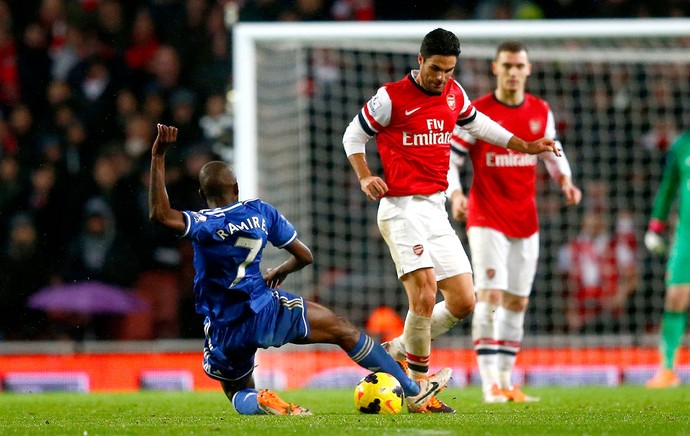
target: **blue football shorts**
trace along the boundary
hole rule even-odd
[[[209,377],[223,381],[234,381],[247,376],[253,371],[256,352],[258,348],[278,347],[308,337],[310,332],[307,317],[307,310],[306,303],[302,297],[286,292],[278,290],[272,290],[272,297],[269,303],[257,313],[239,322],[228,325],[213,324],[207,317],[204,323],[205,337],[203,367]]]

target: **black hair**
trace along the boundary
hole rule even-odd
[[[459,40],[454,33],[441,28],[437,28],[426,35],[422,41],[420,49],[421,56],[425,59],[435,55],[450,56],[459,56],[460,52],[460,44]]]

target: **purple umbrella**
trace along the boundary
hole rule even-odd
[[[84,282],[56,285],[43,288],[30,297],[27,304],[29,308],[47,311],[61,311],[85,314],[126,314],[147,308],[147,303],[139,297],[128,290],[96,281],[85,281]]]

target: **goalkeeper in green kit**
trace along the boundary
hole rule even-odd
[[[675,231],[675,238],[670,250],[666,271],[666,291],[659,346],[661,361],[660,371],[645,386],[652,388],[662,388],[675,387],[680,384],[680,379],[674,371],[678,350],[681,345],[687,322],[687,312],[690,302],[690,130],[675,141],[668,153],[661,183],[653,207],[645,239],[645,246],[654,254],[663,255],[666,250],[664,235],[671,207],[676,197],[677,191],[680,190],[679,218]]]

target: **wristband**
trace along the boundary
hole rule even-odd
[[[654,218],[653,218],[649,221],[648,230],[659,234],[664,233],[666,226],[666,224],[662,221],[658,219]]]

